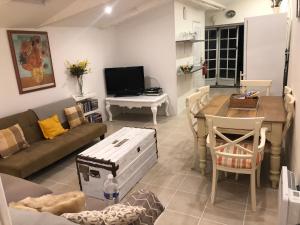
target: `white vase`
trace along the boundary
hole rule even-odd
[[[83,96],[84,95],[83,90],[83,75],[81,75],[77,77],[78,84],[79,88],[79,96]]]
[[[273,7],[273,10],[274,14],[279,14],[280,12],[280,7]]]

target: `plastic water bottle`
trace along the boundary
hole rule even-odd
[[[119,189],[117,181],[113,176],[114,175],[110,174],[107,176],[107,180],[104,183],[104,196],[106,203],[107,206],[111,205],[116,204],[119,202]]]

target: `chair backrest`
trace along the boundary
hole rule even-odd
[[[205,86],[201,87],[197,89],[199,93],[200,92],[202,95],[200,101],[200,102],[203,107],[208,104],[209,100],[210,86]]]
[[[251,159],[253,164],[255,163],[257,155],[259,143],[259,139],[262,123],[264,119],[263,117],[245,118],[222,117],[206,115],[206,119],[208,127],[209,139],[209,145],[213,161],[215,163],[218,156],[227,158],[246,159]],[[237,130],[244,130],[248,132],[245,135],[241,136],[234,140],[231,139],[224,135],[224,129]],[[249,146],[242,145],[241,142],[247,139],[253,136],[253,142],[250,148],[246,148]],[[222,139],[221,145],[217,145],[217,137]],[[229,151],[229,149],[234,149],[234,151]]]
[[[272,80],[242,80],[240,81],[241,85],[241,93],[245,93],[249,88],[264,88],[266,91],[266,96],[269,96],[272,84]]]
[[[292,94],[293,92],[292,88],[291,88],[287,86],[285,86],[284,88],[284,92],[285,96],[287,94]]]
[[[292,123],[293,119],[295,115],[295,97],[293,95],[289,94],[285,94],[285,99],[284,97],[286,112],[287,112],[286,116],[286,120],[285,125],[283,130],[283,134],[282,137],[285,138],[286,134]]]

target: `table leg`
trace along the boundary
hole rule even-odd
[[[270,170],[269,179],[271,180],[273,189],[278,187],[278,185],[280,177],[280,172],[281,166],[280,168],[281,162],[281,157],[282,137],[282,124],[272,124],[271,144],[271,148],[270,165]]]
[[[112,114],[110,110],[110,106],[111,106],[109,102],[106,102],[106,109],[109,116],[109,121],[112,121]]]
[[[151,106],[151,110],[153,115],[153,121],[154,125],[157,125],[157,118],[156,120],[157,114],[157,106]]]
[[[169,116],[169,110],[168,112],[169,106],[169,102],[168,98],[166,98],[165,105],[165,110],[166,116]]]

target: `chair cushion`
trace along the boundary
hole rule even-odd
[[[82,106],[81,104],[75,106],[67,108],[64,109],[66,117],[67,117],[70,128],[74,128],[81,125],[88,122],[87,121],[86,119],[85,119],[83,111]]]
[[[11,155],[25,148],[30,147],[25,139],[24,134],[19,124],[16,124],[12,126],[5,129],[0,130],[0,156],[3,158],[9,157]]]
[[[249,159],[244,159],[233,157],[227,157],[220,155],[216,154],[216,163],[217,165],[226,167],[242,169],[251,169],[252,167],[252,160],[248,158]],[[233,154],[247,154],[246,152],[241,150],[236,147],[238,146],[229,146],[220,149],[215,153],[220,152],[221,152]],[[253,144],[249,142],[242,142],[238,144],[245,148],[251,150],[253,149]],[[257,154],[256,161],[256,165],[257,165],[262,161],[263,157],[263,152],[261,152]],[[223,145],[227,143],[226,142],[218,140],[217,142],[217,146]]]

